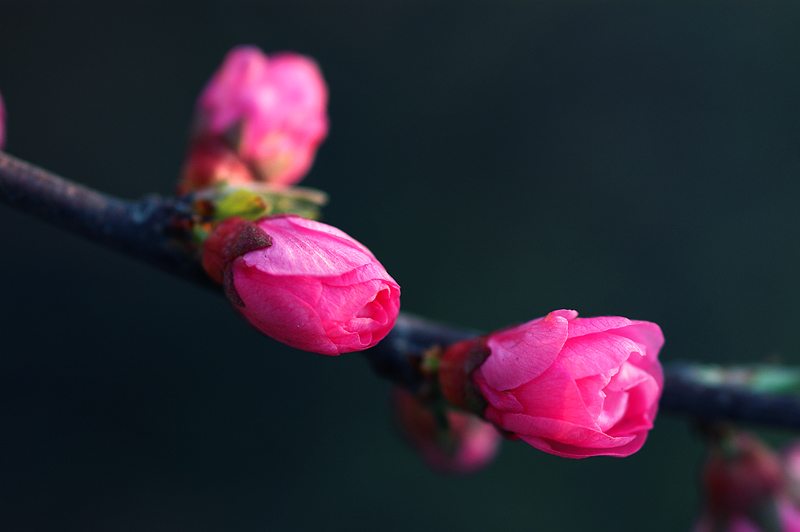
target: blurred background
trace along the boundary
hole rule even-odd
[[[139,2],[135,4],[4,0],[0,9],[0,87],[9,115],[7,152],[86,185],[132,199],[151,192],[170,194],[182,161],[194,99],[231,46],[255,43],[265,51],[294,50],[317,58],[329,84],[331,131],[305,184],[331,193],[324,219],[368,245],[403,288],[403,309],[462,326],[488,330],[535,318],[557,308],[575,308],[585,316],[612,314],[659,322],[667,338],[662,360],[800,362],[797,334],[800,298],[800,4],[785,2],[386,1]],[[688,531],[699,506],[695,476],[704,450],[688,419],[661,415],[644,448],[631,458],[561,459],[519,442],[506,442],[496,463],[473,477],[451,478],[434,475],[398,438],[388,408],[389,384],[372,375],[364,358],[356,354],[332,358],[292,350],[250,330],[220,297],[0,205],[2,298],[0,304],[0,528],[10,530],[160,531],[435,530]]]

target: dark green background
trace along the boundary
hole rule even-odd
[[[585,316],[612,314],[658,322],[667,337],[662,360],[753,361],[771,357],[800,363],[797,338],[800,313],[800,6],[795,2],[550,2],[200,2],[110,7],[108,3],[3,0],[0,10],[0,89],[8,109],[8,152],[80,182],[125,197],[171,192],[181,162],[194,99],[230,46],[252,42],[266,51],[293,49],[317,58],[330,86],[331,131],[305,184],[332,194],[324,218],[369,246],[403,287],[403,309],[460,325],[488,329],[528,320],[558,308],[575,308]],[[496,464],[476,476],[454,479],[433,475],[396,436],[387,407],[389,384],[374,377],[359,354],[331,358],[295,351],[254,333],[215,295],[3,207],[0,318],[0,529],[10,530],[165,531],[412,530],[687,531],[699,507],[695,477],[703,451],[685,418],[661,416],[642,451],[627,459],[598,458],[576,461],[549,456],[521,443],[505,443]]]

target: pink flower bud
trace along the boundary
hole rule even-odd
[[[451,346],[442,357],[439,375],[443,393],[453,403],[481,413],[513,439],[520,438],[541,450],[564,457],[579,458],[598,455],[627,456],[641,448],[654,421],[663,384],[663,372],[657,357],[664,340],[660,329],[656,324],[617,317],[577,318],[577,311],[557,310],[543,318]]]
[[[234,308],[254,327],[268,336],[299,349],[330,355],[367,349],[378,343],[393,328],[399,309],[400,288],[367,248],[340,230],[328,225],[295,216],[276,215],[249,222],[234,218],[226,220],[210,234],[203,247],[203,266],[212,278],[222,283]]]
[[[432,410],[409,392],[401,388],[396,388],[394,394],[394,407],[399,427],[411,446],[419,453],[430,468],[441,473],[454,474],[469,474],[482,469],[492,461],[498,450],[501,437],[492,424],[483,421],[473,415],[452,409],[447,409],[444,414],[446,426],[440,426]]]
[[[328,122],[326,113],[327,87],[316,63],[304,56],[287,52],[266,56],[257,47],[243,46],[232,49],[227,56],[198,99],[196,111],[195,139],[223,138],[249,168],[253,169],[256,179],[278,185],[291,185],[302,179],[312,165],[317,148],[327,134]],[[199,188],[184,175],[183,188]]]
[[[0,95],[0,149],[3,149],[5,142],[5,125],[6,119],[5,110],[3,102],[2,95]]]

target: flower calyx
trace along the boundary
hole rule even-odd
[[[481,366],[491,353],[486,342],[486,336],[467,340],[448,346],[443,352],[438,364],[438,378],[442,393],[446,400],[453,405],[481,416],[488,403],[478,388],[474,385],[471,375],[477,368]]]
[[[203,244],[202,263],[205,270],[214,281],[223,285],[226,296],[233,304],[240,307],[245,306],[233,283],[231,264],[235,259],[253,251],[266,248],[272,245],[272,241],[268,234],[261,229],[253,222],[237,217],[231,217],[219,223],[208,236]]]

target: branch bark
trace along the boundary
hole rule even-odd
[[[89,189],[0,151],[0,202],[103,245],[137,258],[189,281],[222,294],[221,290],[204,272],[186,233],[181,231],[182,222],[191,219],[191,197],[167,198],[151,195],[137,201],[126,201]],[[667,364],[665,368],[665,382],[660,410],[707,421],[726,421],[800,430],[800,398],[797,394],[781,395],[754,391],[744,386],[710,383],[698,377],[697,365]],[[376,373],[414,391],[425,383],[420,368],[423,352],[435,344],[443,346],[481,334],[476,331],[447,326],[423,317],[401,313],[394,328],[384,340],[365,354]]]

